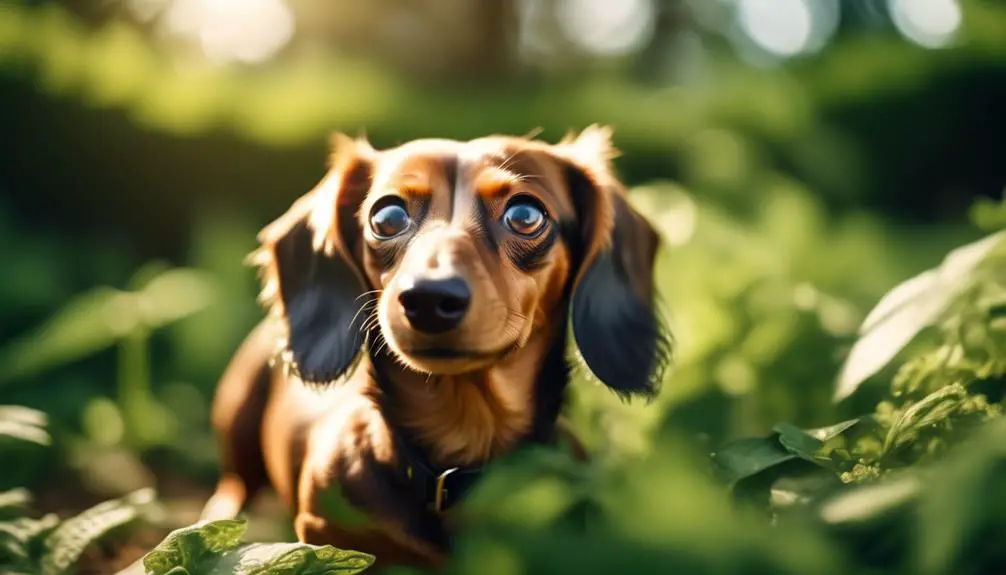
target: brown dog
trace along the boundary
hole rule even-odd
[[[462,497],[485,463],[524,444],[555,442],[569,370],[566,355],[568,320],[583,362],[599,380],[619,395],[654,394],[669,353],[669,340],[653,304],[652,270],[659,237],[630,205],[609,164],[614,153],[607,128],[591,127],[554,145],[526,138],[495,136],[470,141],[420,140],[379,152],[365,142],[338,135],[327,177],[259,235],[262,246],[253,259],[263,269],[263,300],[270,305],[274,321],[261,324],[247,339],[220,381],[212,418],[221,441],[222,478],[202,517],[209,519],[234,517],[259,488],[270,482],[295,513],[295,532],[301,541],[364,551],[376,555],[380,564],[437,565],[449,548],[449,531],[440,513]],[[326,509],[333,493],[371,520],[367,525],[334,523]],[[272,368],[278,341],[280,366]]]

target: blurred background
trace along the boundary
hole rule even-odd
[[[28,485],[48,509],[75,509],[143,485],[155,485],[192,520],[216,477],[216,446],[208,428],[208,408],[217,378],[245,333],[261,318],[254,272],[242,264],[260,229],[323,176],[329,132],[364,133],[379,148],[419,137],[473,138],[490,133],[524,134],[540,127],[546,141],[596,122],[614,127],[618,170],[665,240],[657,278],[678,343],[676,364],[654,406],[622,404],[586,380],[574,386],[571,416],[584,439],[599,451],[616,455],[643,452],[654,429],[678,429],[713,444],[738,436],[764,434],[780,421],[813,427],[873,408],[870,397],[835,406],[831,400],[835,375],[865,313],[896,283],[937,263],[949,248],[981,236],[971,222],[1006,187],[1006,4],[989,0],[606,0],[4,0],[0,9],[0,402],[44,412],[54,446],[19,449],[19,464],[4,471],[1,486]]]

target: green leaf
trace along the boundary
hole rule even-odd
[[[226,554],[216,563],[213,573],[243,575],[351,575],[362,572],[371,566],[375,560],[374,556],[360,552],[341,550],[328,545],[320,546],[298,543],[252,543]]]
[[[110,347],[120,337],[134,327],[138,317],[134,298],[130,294],[110,288],[103,287],[92,290],[73,299],[38,328],[0,349],[0,382],[9,383],[13,380],[30,376],[65,363],[77,360]]]
[[[337,549],[331,546],[320,546],[298,543],[256,543],[241,545],[240,541],[246,530],[245,519],[202,522],[173,531],[153,550],[142,559],[148,575],[193,575],[226,574],[249,575],[273,573],[292,575],[349,575],[361,572],[373,564],[375,557],[365,553]]]
[[[147,572],[153,575],[165,575],[179,568],[184,569],[180,573],[203,573],[197,569],[201,564],[213,560],[224,552],[238,547],[247,527],[245,520],[239,519],[205,521],[171,531],[167,537],[143,558],[143,564]]]
[[[167,325],[203,310],[213,302],[215,294],[214,285],[209,279],[207,275],[195,270],[184,268],[175,268],[161,273],[149,280],[137,294],[142,321],[147,328],[154,329]]]
[[[881,455],[885,455],[895,448],[904,443],[906,437],[911,437],[911,432],[934,424],[949,416],[967,395],[966,389],[957,382],[937,390],[904,410],[892,424],[886,435]]]
[[[722,479],[731,484],[796,458],[797,456],[782,446],[775,435],[764,438],[741,438],[729,442],[712,455],[712,459],[719,475]]]
[[[830,426],[806,430],[809,435],[824,443],[839,436],[846,431],[860,423],[863,420],[860,418],[847,420]]]
[[[834,400],[839,401],[851,395],[867,379],[887,365],[920,331],[931,325],[971,280],[971,274],[1003,241],[1006,231],[1001,231],[949,252],[938,268],[926,271],[898,285],[887,294],[868,315],[860,329],[861,336],[851,349],[837,379]]]
[[[0,565],[5,565],[11,562],[16,563],[26,562],[31,564],[33,571],[37,566],[36,549],[40,548],[39,539],[51,532],[59,523],[59,517],[54,514],[48,514],[39,519],[21,517],[6,521],[0,522]]]
[[[801,429],[788,423],[781,423],[776,425],[773,429],[778,435],[779,442],[790,452],[800,457],[809,461],[816,462],[815,454],[823,447],[823,442]]]
[[[829,426],[810,430],[803,430],[791,424],[783,422],[774,426],[772,435],[762,438],[742,438],[728,442],[712,455],[714,465],[722,479],[730,483],[755,475],[769,468],[778,466],[798,457],[817,464],[822,463],[816,455],[825,442],[838,436],[861,421],[857,418]]]
[[[131,522],[140,516],[144,508],[154,502],[154,491],[148,488],[139,490],[121,498],[103,502],[61,523],[45,540],[46,553],[42,559],[42,575],[58,575],[67,572],[79,558],[85,549],[112,530]]]
[[[212,284],[202,273],[185,268],[177,268],[159,273],[145,282],[138,292],[128,292],[106,287],[96,288],[73,299],[39,327],[0,349],[0,383],[9,383],[14,380],[32,376],[51,368],[83,358],[112,346],[121,338],[141,326],[152,329],[158,328],[202,310],[212,301],[214,292]]]

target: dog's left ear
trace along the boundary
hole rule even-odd
[[[286,213],[263,229],[259,235],[260,247],[250,260],[261,268],[263,283],[261,299],[282,322],[285,333],[282,353],[285,364],[305,383],[328,384],[342,377],[352,367],[365,340],[361,325],[366,315],[360,308],[368,303],[364,295],[369,288],[362,266],[362,230],[356,214],[369,189],[376,152],[364,141],[338,134],[333,137],[333,148],[329,172],[312,190],[297,200]]]
[[[659,237],[655,230],[629,203],[623,186],[613,173],[609,162],[618,154],[611,144],[609,129],[592,125],[575,138],[568,137],[553,147],[555,154],[565,161],[568,184],[577,212],[580,232],[579,260],[573,286],[571,313],[573,334],[580,353],[590,371],[603,383],[618,394],[652,396],[657,390],[670,357],[670,338],[654,302],[653,272]]]

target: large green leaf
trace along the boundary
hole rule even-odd
[[[180,568],[186,573],[193,572],[200,565],[212,562],[225,552],[238,547],[247,527],[245,520],[234,519],[201,522],[172,531],[167,537],[143,558],[143,564],[147,572],[156,575],[163,575]]]
[[[373,564],[375,557],[363,553],[338,549],[331,546],[317,546],[299,543],[255,543],[245,545],[223,556],[216,562],[213,573],[244,575],[351,575],[362,572]]]
[[[240,544],[246,529],[246,521],[239,519],[200,522],[174,531],[142,559],[144,567],[149,575],[190,575],[231,574],[247,575],[273,573],[292,575],[349,575],[361,572],[372,565],[375,558],[365,553],[337,549],[331,546],[318,546],[300,543]]]
[[[1002,242],[1006,234],[1004,230],[988,236],[978,241],[958,248],[948,253],[939,267],[925,272],[904,282],[890,291],[867,316],[860,329],[861,336],[851,349],[837,379],[834,398],[839,401],[852,394],[866,380],[884,367],[923,329],[933,324],[950,303],[969,285],[973,273]]]

